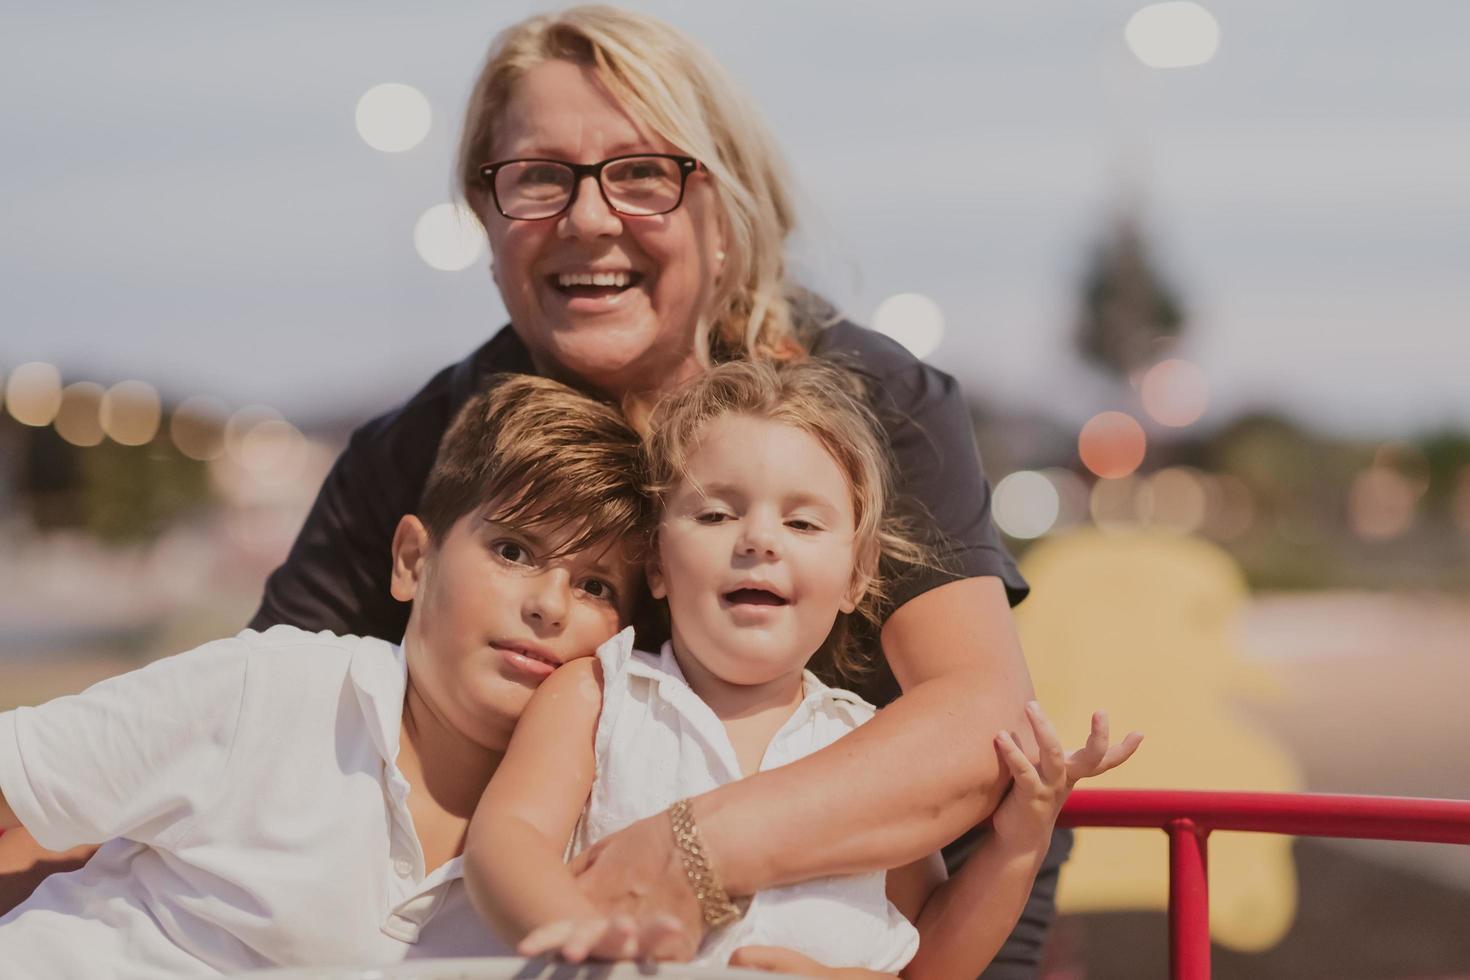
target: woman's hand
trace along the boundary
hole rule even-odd
[[[890,980],[896,976],[858,968],[840,968],[828,967],[796,951],[783,947],[761,946],[746,946],[736,950],[730,957],[729,966],[824,980]]]
[[[640,922],[668,921],[679,927],[665,938],[666,959],[691,960],[704,936],[704,924],[701,910],[674,843],[667,813],[660,813],[634,823],[600,841],[575,857],[570,867],[580,889],[606,916],[625,916]]]
[[[546,924],[529,932],[516,947],[520,955],[529,957],[550,954],[571,963],[580,963],[589,958],[599,960],[665,960],[680,959],[679,952],[686,948],[680,924],[671,917],[662,916],[640,923],[625,914],[610,917],[559,921]]]
[[[1106,713],[1100,711],[1093,714],[1090,734],[1085,745],[1069,755],[1065,753],[1057,733],[1036,701],[1027,703],[1027,716],[1040,751],[1039,765],[1033,765],[1008,731],[996,736],[996,745],[1014,780],[1013,786],[992,817],[992,829],[998,840],[1008,847],[1045,849],[1057,817],[1072,789],[1079,780],[1106,772],[1125,762],[1135,752],[1143,737],[1139,732],[1130,732],[1120,744],[1111,747]]]

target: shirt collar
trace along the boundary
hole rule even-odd
[[[360,644],[353,653],[349,674],[371,738],[386,764],[393,765],[398,756],[407,679],[406,655],[402,644]]]
[[[630,658],[627,669],[630,675],[643,677],[655,682],[661,696],[668,701],[694,695],[674,655],[671,641],[665,641],[656,658],[652,654],[640,653]],[[862,698],[850,691],[829,686],[809,670],[803,670],[803,697],[795,712],[814,711],[840,703],[870,706]]]

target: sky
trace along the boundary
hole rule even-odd
[[[1129,395],[1088,379],[1071,348],[1079,279],[1090,252],[1121,207],[1140,213],[1157,263],[1190,314],[1181,354],[1202,366],[1212,389],[1206,427],[1247,408],[1278,407],[1316,428],[1365,437],[1406,436],[1447,424],[1470,426],[1470,217],[1470,4],[1449,0],[1386,4],[1364,0],[1202,0],[1220,25],[1218,54],[1198,68],[1145,68],[1125,44],[1123,29],[1142,2],[748,2],[627,4],[670,20],[709,47],[754,98],[788,155],[804,210],[795,268],[860,323],[893,293],[923,292],[943,310],[946,332],[930,358],[979,398],[1010,411],[1042,410],[1070,420],[1127,404]],[[144,379],[175,400],[206,392],[235,407],[265,403],[302,422],[385,410],[497,329],[505,315],[482,258],[461,272],[429,268],[413,246],[418,216],[451,198],[450,160],[467,91],[494,32],[547,4],[519,2],[182,4],[0,3],[0,216],[0,375],[33,359],[59,364],[65,381]],[[353,123],[358,98],[383,81],[412,85],[428,97],[433,119],[424,142],[400,154],[371,149]],[[903,179],[920,160],[924,179]]]

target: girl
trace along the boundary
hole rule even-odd
[[[851,674],[849,627],[854,614],[877,623],[884,595],[880,559],[923,560],[923,552],[889,514],[888,468],[877,428],[851,375],[813,361],[782,364],[737,361],[716,367],[667,398],[654,413],[647,460],[659,511],[647,573],[652,594],[668,603],[672,640],[657,654],[634,650],[630,630],[556,672],[535,694],[472,821],[467,844],[467,887],[476,906],[528,956],[555,950],[567,959],[658,954],[657,936],[604,916],[580,893],[564,860],[568,846],[595,862],[597,841],[634,821],[667,810],[679,859],[710,926],[697,961],[819,973],[836,966],[916,976],[974,976],[992,956],[1019,915],[1062,803],[1075,780],[1114,768],[1133,753],[1140,735],[1109,749],[1105,718],[1096,715],[1088,745],[1068,758],[1034,703],[1028,713],[1043,756],[1033,767],[1007,732],[995,739],[1016,785],[994,817],[994,833],[954,880],[945,882],[937,854],[891,872],[833,877],[767,889],[737,908],[719,884],[719,856],[704,849],[689,796],[817,751],[868,720],[874,710],[854,694],[826,686],[805,668],[816,656]]]

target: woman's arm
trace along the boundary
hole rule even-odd
[[[904,865],[940,848],[993,811],[1009,780],[988,736],[1006,729],[1026,730],[1024,705],[1033,693],[1001,581],[992,576],[951,581],[911,599],[891,615],[882,633],[883,650],[905,693],[868,723],[824,749],[797,762],[729,784],[694,799],[694,812],[712,864],[731,894],[748,895],[762,888],[829,875],[878,870]],[[644,820],[605,840],[578,860],[579,886],[605,910],[649,914],[668,911],[697,931],[700,911],[679,869],[665,818]]]
[[[999,951],[1019,919],[1046,854],[1058,815],[1076,781],[1106,772],[1127,760],[1139,746],[1142,736],[1131,732],[1119,745],[1110,746],[1106,716],[1096,712],[1086,746],[1068,755],[1064,750],[1054,728],[1034,701],[1027,706],[1028,727],[1039,748],[1039,763],[1031,763],[1009,732],[997,735],[993,742],[1014,781],[1012,788],[993,816],[993,830],[955,876],[933,887],[916,918],[905,908],[921,934],[918,953],[902,972],[910,980],[975,976],[985,969]],[[916,894],[922,884],[908,890]],[[890,880],[890,896],[896,890]]]

